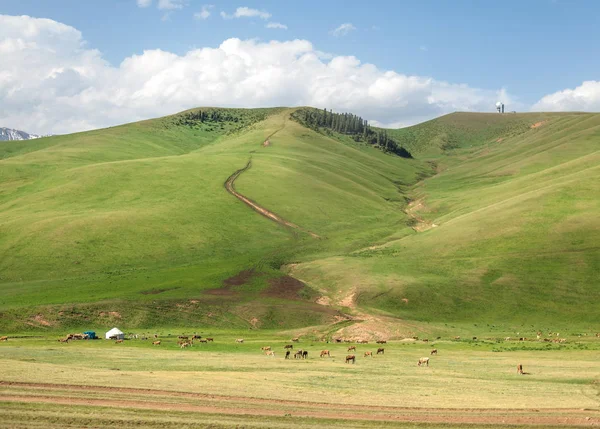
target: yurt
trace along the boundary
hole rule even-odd
[[[125,337],[124,333],[117,328],[113,328],[107,332],[106,331],[105,338],[108,339],[124,339]]]

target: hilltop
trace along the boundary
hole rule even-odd
[[[163,118],[89,132],[0,145],[0,311],[4,330],[53,329],[115,323],[130,327],[209,325],[227,327],[290,329],[322,324],[350,335],[403,335],[431,324],[442,330],[445,324],[556,323],[560,318],[578,326],[596,323],[593,304],[600,296],[596,278],[600,268],[598,215],[598,147],[600,114],[452,114],[406,129],[385,131],[385,136],[414,157],[403,157],[337,130],[314,127],[293,116],[299,109],[228,109],[200,108]],[[228,178],[231,190],[248,199],[245,203],[226,190]],[[259,210],[263,208],[283,222],[275,222]]]

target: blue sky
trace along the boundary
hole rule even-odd
[[[151,0],[0,0],[0,15],[27,15],[37,18],[47,18],[78,30],[86,49],[99,51],[101,58],[117,69],[123,60],[156,48],[182,57],[194,49],[217,48],[227,39],[254,40],[258,42],[304,40],[310,42],[314,50],[333,56],[355,56],[362,64],[371,63],[382,73],[390,71],[406,76],[416,76],[493,92],[504,90],[509,101],[520,109],[529,109],[549,94],[579,87],[585,82],[600,80],[600,56],[598,45],[600,38],[600,1],[537,0],[521,1],[379,1],[361,2],[335,1],[259,1]],[[424,111],[412,118],[396,117],[371,118],[382,123],[401,125],[428,117]],[[271,15],[223,19],[221,11],[230,16],[243,7]],[[269,22],[284,24],[288,29],[265,28]],[[211,13],[204,20],[194,16],[204,8]],[[344,23],[351,29],[344,34],[333,32]],[[429,117],[446,111],[433,109]],[[594,98],[584,109],[596,106]],[[138,2],[151,3],[146,7],[139,7]],[[329,57],[325,54],[322,61],[327,62]],[[278,95],[273,101],[283,98]]]

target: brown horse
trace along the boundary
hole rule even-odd
[[[210,337],[206,338],[206,341],[208,342],[212,342],[215,340],[212,338],[208,338]]]
[[[431,349],[430,355],[437,355],[438,352],[437,349],[433,349],[432,351]]]
[[[271,347],[269,346],[264,346],[266,347],[261,347],[261,350],[264,351],[270,351],[271,349]]]
[[[125,342],[124,341],[123,339],[119,339],[115,341],[116,344],[121,343]]]
[[[292,338],[291,341],[294,342],[299,342],[299,338],[297,336],[296,338]]]
[[[348,352],[352,351],[356,351],[356,346],[350,346],[347,350]]]
[[[0,336],[0,341],[7,341],[8,339],[8,337],[6,336],[2,336],[1,338]]]
[[[161,343],[160,339],[159,341],[154,341],[152,344],[156,346],[156,345],[160,345]]]
[[[388,342],[385,340],[379,340],[375,342],[378,344],[385,344]]]
[[[323,350],[322,352],[321,350],[320,357],[323,358],[321,357],[325,356],[331,357],[330,354],[329,350]]]
[[[517,365],[517,373],[522,375],[524,374],[523,369],[523,368],[522,364],[518,364],[520,365]]]
[[[355,355],[347,355],[345,361],[345,363],[349,363],[351,360],[353,364],[355,363],[355,359],[356,359]]]
[[[287,345],[286,346],[285,344],[284,349],[293,349],[293,345],[289,344]]]
[[[366,357],[370,356],[372,359],[372,351],[367,351],[364,353],[364,357]]]
[[[290,350],[287,350],[285,355],[285,359],[289,359],[290,354],[291,354]]]
[[[378,348],[377,352],[378,356],[380,354],[384,354],[384,350],[386,349],[382,348]]]
[[[307,352],[306,350],[302,352],[302,357],[303,359],[307,359],[308,355],[308,350]]]

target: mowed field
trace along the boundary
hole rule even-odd
[[[161,346],[153,346],[150,340],[127,340],[120,345],[111,340],[77,341],[62,345],[53,338],[12,338],[0,344],[0,400],[3,416],[0,427],[305,427],[456,427],[592,427],[600,425],[599,367],[600,339],[591,336],[570,338],[563,344],[529,341],[480,339],[476,340],[392,341],[385,344],[326,343],[303,337],[293,347],[309,351],[307,360],[284,359],[284,344],[292,344],[279,333],[251,332],[240,345],[232,331],[212,331],[203,334],[213,336],[215,341],[180,350],[176,334],[160,333]],[[347,347],[356,345],[356,364],[346,364]],[[270,345],[277,356],[269,358],[259,349]],[[385,348],[385,354],[363,357],[365,351],[375,352],[379,346]],[[416,365],[419,357],[430,357],[430,367]],[[523,364],[525,375],[516,374],[516,364]],[[332,356],[319,358],[319,351],[328,349]],[[438,355],[429,355],[433,347],[438,350]]]

